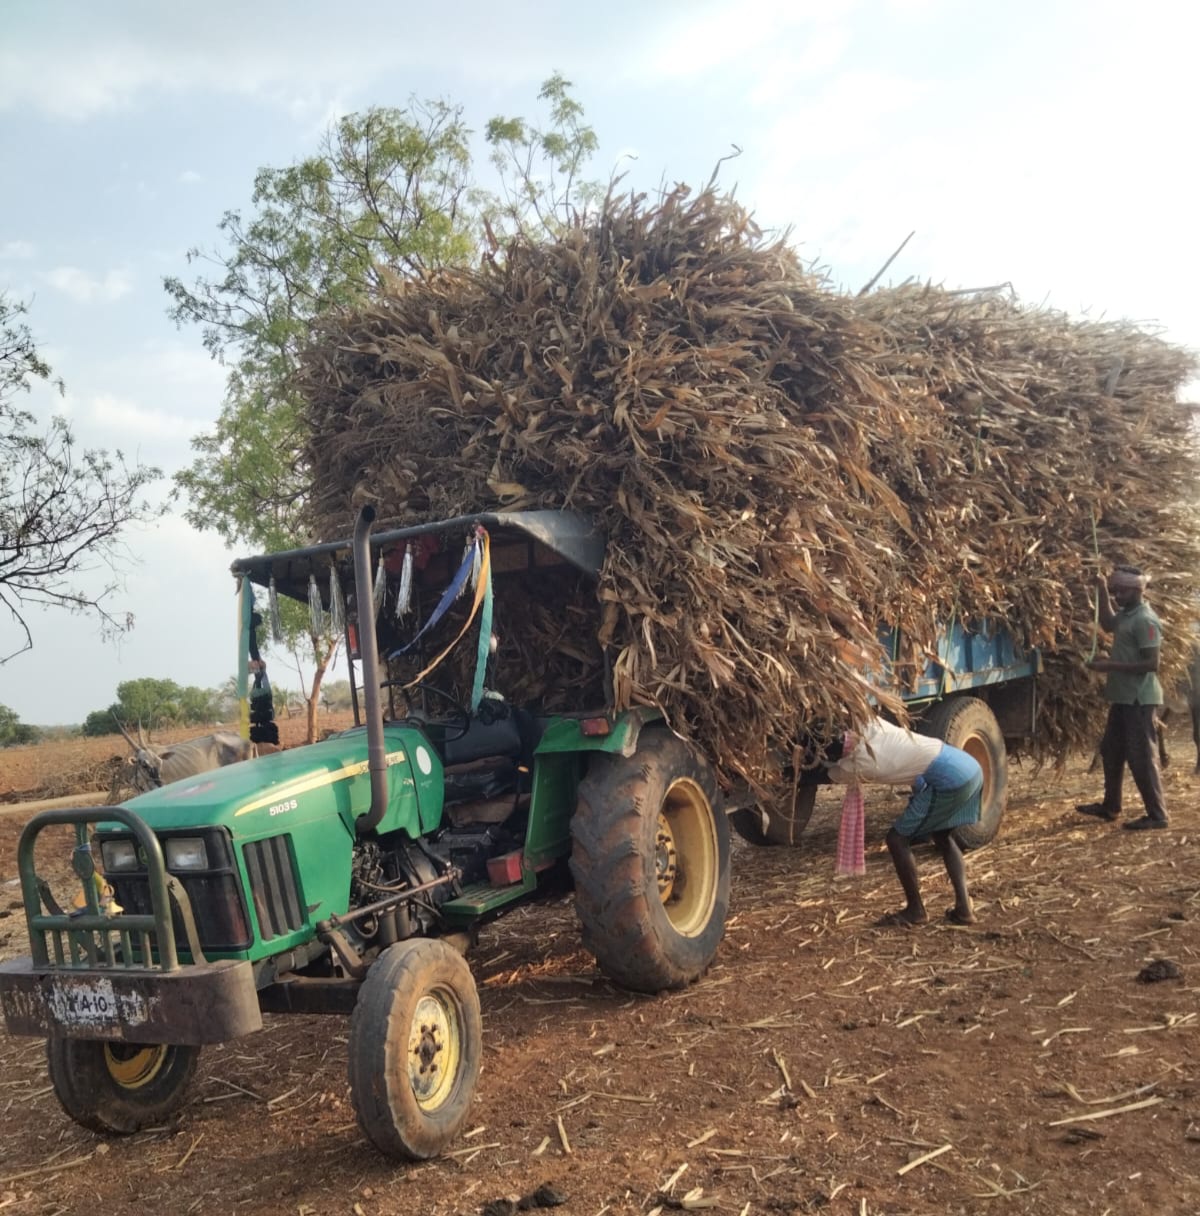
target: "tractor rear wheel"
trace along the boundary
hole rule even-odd
[[[813,813],[818,789],[816,784],[798,786],[794,805],[755,806],[738,810],[729,815],[730,824],[739,835],[748,842],[759,847],[798,845]]]
[[[981,796],[981,816],[978,823],[954,829],[954,837],[962,849],[981,848],[997,835],[1006,808],[1007,798],[1007,751],[1003,734],[989,706],[977,697],[957,696],[940,702],[932,707],[918,723],[919,732],[939,739],[970,754],[980,764],[983,774],[983,788]]]
[[[362,1132],[380,1152],[397,1159],[422,1160],[436,1156],[459,1133],[467,1119],[481,1066],[482,1028],[478,994],[467,962],[446,943],[435,939],[409,939],[390,946],[372,966],[360,990],[350,1024],[348,1066],[352,1102]]]
[[[572,843],[570,866],[575,885],[575,904],[584,942],[606,974],[628,989],[651,993],[684,987],[703,973],[712,960],[724,934],[730,891],[730,842],[726,815],[717,808],[716,782],[711,769],[676,736],[662,728],[642,731],[634,757],[595,754],[579,787],[577,807],[571,821]]]
[[[194,1046],[130,1043],[54,1037],[47,1040],[48,1069],[54,1092],[67,1114],[84,1128],[103,1134],[131,1134],[166,1119],[183,1104],[187,1089],[195,1073],[200,1049]]]

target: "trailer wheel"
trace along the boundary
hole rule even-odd
[[[391,1158],[421,1161],[435,1156],[461,1131],[469,1112],[481,1066],[482,1028],[478,994],[469,968],[462,956],[437,939],[409,939],[388,947],[371,968],[359,992],[350,1023],[348,1069],[352,1101],[361,1130],[372,1145]]]
[[[963,849],[979,848],[990,842],[998,832],[1007,804],[1007,750],[1002,732],[989,706],[980,699],[972,697],[954,697],[934,705],[917,725],[920,733],[936,737],[967,752],[980,764],[983,774],[980,820],[975,824],[955,829],[954,837]]]
[[[757,847],[786,846],[798,845],[814,811],[818,785],[800,785],[797,791],[794,807],[777,805],[739,809],[729,815],[730,824],[740,837]]]
[[[103,1134],[130,1134],[160,1122],[175,1112],[184,1102],[187,1089],[195,1073],[200,1049],[191,1045],[143,1044],[54,1037],[47,1040],[48,1071],[55,1094],[67,1114],[84,1128]]]
[[[729,830],[725,814],[716,809],[716,784],[711,769],[678,738],[662,728],[642,731],[634,757],[594,755],[579,786],[577,807],[571,821],[572,843],[570,866],[575,885],[575,904],[584,942],[606,974],[627,988],[650,993],[683,987],[703,973],[712,960],[724,934],[730,887]]]

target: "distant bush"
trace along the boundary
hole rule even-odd
[[[170,726],[193,725],[207,725],[222,720],[222,693],[218,690],[206,690],[194,686],[182,687],[168,679],[142,678],[121,683],[117,688],[118,700],[107,708],[89,713],[82,726],[81,733],[89,737],[118,733],[118,720],[135,733],[139,724],[147,731]]]
[[[17,714],[6,706],[0,704],[0,747],[5,747],[36,742],[41,736],[38,728],[21,723]]]

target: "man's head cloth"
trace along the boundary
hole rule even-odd
[[[1144,590],[1148,584],[1149,578],[1140,568],[1127,565],[1116,566],[1108,580],[1110,586],[1117,588],[1124,588]]]

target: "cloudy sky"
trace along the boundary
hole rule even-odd
[[[1090,315],[1120,316],[1161,327],[1172,341],[1200,348],[1200,260],[1195,232],[1194,65],[1200,9],[1184,0],[1008,0],[607,0],[603,6],[461,0],[450,6],[361,0],[175,4],[153,0],[5,0],[0,48],[0,291],[27,303],[39,348],[66,383],[65,399],[36,391],[32,408],[67,414],[83,443],[122,451],[172,472],[189,463],[189,438],[213,424],[223,396],[223,371],[203,352],[198,331],[178,331],[167,317],[163,275],[187,275],[186,249],[215,242],[222,212],[246,206],[256,168],[285,165],[314,151],[332,117],[372,105],[404,105],[412,96],[459,102],[476,132],[495,114],[537,116],[536,88],[555,69],[567,75],[602,143],[592,174],[603,178],[618,162],[633,185],[705,181],[735,143],[743,152],[721,174],[766,227],[790,228],[801,253],[850,290],[863,285],[910,230],[916,233],[887,275],[971,287],[1011,282],[1023,298]],[[32,724],[76,721],[113,701],[118,681],[150,675],[210,687],[232,675],[236,659],[231,553],[172,514],[153,529],[128,536],[136,564],[117,603],[136,612],[136,630],[118,646],[100,641],[92,625],[68,616],[31,614],[35,648],[0,667],[0,700]],[[20,643],[0,620],[0,655]],[[273,666],[275,682],[296,688],[300,680]]]

